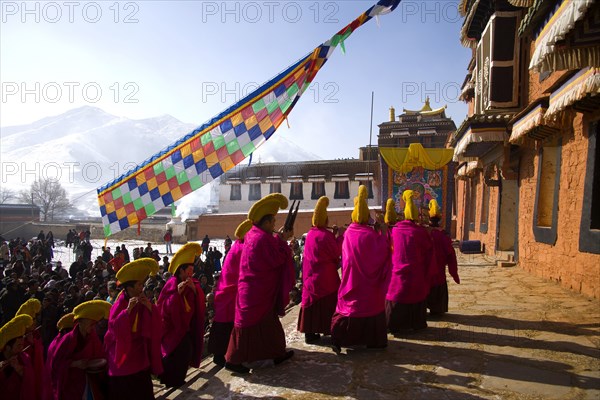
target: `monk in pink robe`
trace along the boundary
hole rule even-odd
[[[161,353],[161,344],[162,330],[160,310],[144,296],[143,285],[150,272],[157,273],[158,265],[154,259],[142,258],[127,264],[120,269],[117,278],[123,288],[110,311],[108,330],[105,336],[104,343],[108,358],[109,390],[109,399],[114,400],[131,400],[131,391],[134,387],[136,398],[143,399],[154,399],[153,386],[150,374],[159,375],[163,372]]]
[[[11,400],[36,400],[35,387],[35,372],[30,357],[24,350],[24,340],[23,336],[27,328],[33,326],[33,319],[28,315],[19,315],[12,319],[4,325],[0,331],[0,393],[2,393],[2,399]]]
[[[169,266],[169,272],[173,275],[167,281],[160,294],[157,304],[162,317],[163,336],[161,342],[161,349],[163,360],[163,374],[159,376],[162,383],[168,387],[181,387],[185,382],[185,377],[189,366],[199,368],[202,357],[204,338],[204,330],[206,306],[204,293],[200,286],[200,282],[192,277],[194,270],[195,257],[201,255],[202,249],[199,244],[191,242],[186,244],[174,255]]]
[[[396,333],[408,330],[419,330],[427,327],[426,318],[427,313],[426,302],[430,287],[429,276],[431,257],[433,249],[430,237],[426,229],[415,223],[413,219],[418,218],[418,213],[412,201],[412,191],[408,190],[403,194],[406,204],[404,213],[406,219],[398,223],[392,228],[391,233],[393,251],[392,258],[392,274],[386,297],[386,314],[389,332]]]
[[[75,308],[75,313],[78,317],[75,322],[74,328],[69,332],[62,335],[60,340],[52,350],[48,352],[47,369],[50,374],[52,389],[52,398],[56,400],[79,400],[85,397],[84,393],[89,393],[86,371],[94,362],[103,361],[106,366],[106,354],[96,331],[96,325],[98,321],[108,315],[110,304],[104,301],[90,301],[81,304]],[[101,302],[103,309],[93,315],[78,315],[77,311],[83,308],[93,307]]]
[[[456,283],[460,285],[460,280],[457,269],[457,260],[455,251],[451,240],[444,230],[439,227],[439,217],[435,216],[430,218],[430,224],[432,228],[430,232],[434,250],[433,263],[430,273],[430,292],[427,299],[427,305],[431,315],[438,315],[448,312],[448,287],[446,279],[446,266],[448,266],[448,272]]]
[[[233,328],[235,316],[235,309],[237,297],[240,264],[244,242],[243,238],[252,225],[251,221],[247,220],[238,226],[234,235],[239,238],[233,244],[225,260],[218,283],[214,290],[214,316],[210,332],[208,346],[209,352],[213,354],[213,359],[214,363],[221,366],[225,365],[225,356],[228,347],[230,335]]]
[[[328,220],[327,215],[328,198],[324,196],[318,200],[312,219],[313,226],[306,235],[303,259],[302,274],[303,284],[301,308],[298,319],[298,330],[305,333],[305,343],[314,343],[320,339],[320,334],[330,335],[331,320],[336,308],[338,289],[340,285],[340,280],[338,272],[342,250],[341,246],[342,242],[338,241],[333,233],[327,229]]]
[[[376,229],[368,225],[369,217],[366,186],[360,185],[359,194],[355,201],[355,207],[352,217],[353,222],[345,232],[342,250],[342,276],[338,294],[336,311],[332,319],[331,332],[334,352],[339,353],[342,347],[362,345],[372,348],[387,348],[387,336],[385,316],[385,295],[390,273],[390,245],[387,234],[387,226],[376,224]]]
[[[292,236],[294,232],[280,230],[278,235],[274,235],[277,209],[288,207],[287,198],[278,193],[267,196],[253,205],[247,217],[255,223],[244,237],[244,244],[241,256],[234,326],[226,355],[226,368],[234,372],[246,373],[250,370],[241,364],[261,360],[272,359],[278,364],[293,356],[293,351],[286,351],[285,334],[278,316],[285,315],[285,307],[289,302],[289,294],[295,283],[295,273],[291,250],[286,241]]]

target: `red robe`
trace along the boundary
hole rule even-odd
[[[53,399],[58,400],[81,400],[84,393],[86,385],[86,371],[75,367],[71,367],[71,363],[80,360],[106,359],[106,354],[95,330],[93,330],[85,338],[81,335],[77,323],[73,330],[63,335],[51,354],[49,353],[47,364],[47,368],[50,373],[52,385]]]
[[[274,307],[278,315],[285,315],[285,308],[289,301],[289,294],[295,283],[295,273],[291,250],[287,243],[276,236],[261,229],[254,225],[244,237],[244,248],[242,252],[234,326],[240,328],[250,327],[256,325],[269,313],[273,311]]]
[[[25,351],[29,356],[34,372],[34,396],[35,400],[44,400],[50,398],[51,393],[49,392],[48,387],[50,380],[45,366],[44,357],[44,347],[42,342],[40,329],[38,326],[28,337],[27,335],[24,344],[26,349]]]
[[[455,251],[452,245],[451,239],[446,235],[444,231],[437,229],[432,229],[430,233],[433,242],[434,252],[434,266],[430,274],[430,281],[431,287],[442,285],[446,282],[446,264],[448,267],[448,271],[455,281],[456,282],[460,282],[457,269],[457,260]]]
[[[337,270],[341,255],[341,242],[337,241],[333,233],[324,228],[312,227],[307,234],[304,251],[302,271],[303,284],[302,297],[302,308],[310,307],[316,301],[330,294],[337,292],[340,285],[340,278]]]
[[[173,352],[179,344],[185,335],[189,332],[193,343],[193,351],[192,360],[190,366],[198,368],[202,359],[205,317],[206,308],[205,301],[205,296],[200,286],[199,280],[193,279],[196,290],[195,294],[190,288],[186,288],[181,296],[177,291],[178,281],[176,277],[171,277],[164,286],[160,294],[157,305],[161,313],[163,334],[161,342],[161,348],[162,356],[165,357]]]
[[[237,240],[231,248],[225,260],[217,286],[214,290],[214,321],[217,322],[229,323],[234,321],[235,315],[235,307],[237,295],[240,263],[243,246],[243,241]]]
[[[384,312],[385,306],[385,293],[390,274],[390,244],[387,236],[377,232],[367,225],[352,223],[345,232],[342,250],[342,278],[338,293],[337,313],[345,317],[358,318],[372,317]]]
[[[409,220],[404,220],[396,224],[391,233],[393,249],[392,256],[392,274],[386,297],[388,301],[404,304],[415,304],[425,300],[429,293],[430,285],[429,274],[433,248],[430,237],[426,229]]]
[[[35,394],[34,371],[30,358],[26,352],[21,352],[17,357],[23,368],[23,375],[19,376],[11,367],[5,367],[0,370],[0,390],[2,394],[2,399],[7,400],[36,400]]]

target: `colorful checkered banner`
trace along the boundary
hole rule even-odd
[[[168,147],[121,176],[98,189],[98,200],[106,237],[137,224],[156,212],[209,183],[241,162],[273,135],[331,55],[336,47],[340,44],[359,27],[374,17],[392,12],[401,0],[382,0],[368,10],[312,52],[229,108]]]

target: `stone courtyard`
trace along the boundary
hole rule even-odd
[[[302,334],[296,331],[298,306],[291,308],[282,321],[286,332],[288,347],[295,350],[295,356],[289,361],[276,367],[267,364],[245,376],[234,375],[212,363],[211,358],[205,359],[200,369],[190,369],[186,385],[178,390],[166,390],[159,385],[155,387],[158,399],[381,399],[600,399],[600,302],[569,291],[548,280],[530,275],[518,267],[499,268],[493,259],[480,255],[459,255],[460,286],[449,280],[450,312],[438,320],[430,320],[428,330],[400,337],[389,336],[388,348],[384,350],[346,349],[338,357],[329,347],[329,338],[322,339],[320,345],[306,345]]]

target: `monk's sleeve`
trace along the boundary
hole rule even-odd
[[[195,282],[196,292],[195,318],[192,320],[195,324],[192,331],[194,346],[194,352],[192,356],[191,366],[197,368],[200,366],[203,351],[204,339],[204,332],[206,309],[205,295],[198,282]]]
[[[448,266],[448,270],[450,274],[453,278],[456,283],[460,284],[460,279],[458,274],[457,265],[457,256],[451,241],[449,237],[445,237],[445,242],[447,257],[446,261]]]
[[[151,316],[152,320],[152,333],[150,343],[150,365],[152,374],[159,375],[163,373],[162,356],[161,349],[162,329],[161,314],[160,310],[157,306],[153,304]]]
[[[131,348],[131,342],[132,336],[131,332],[132,326],[130,315],[125,307],[124,309],[119,312],[110,323],[110,329],[114,332],[115,344],[115,361],[117,366],[121,366],[125,360],[125,359]]]

